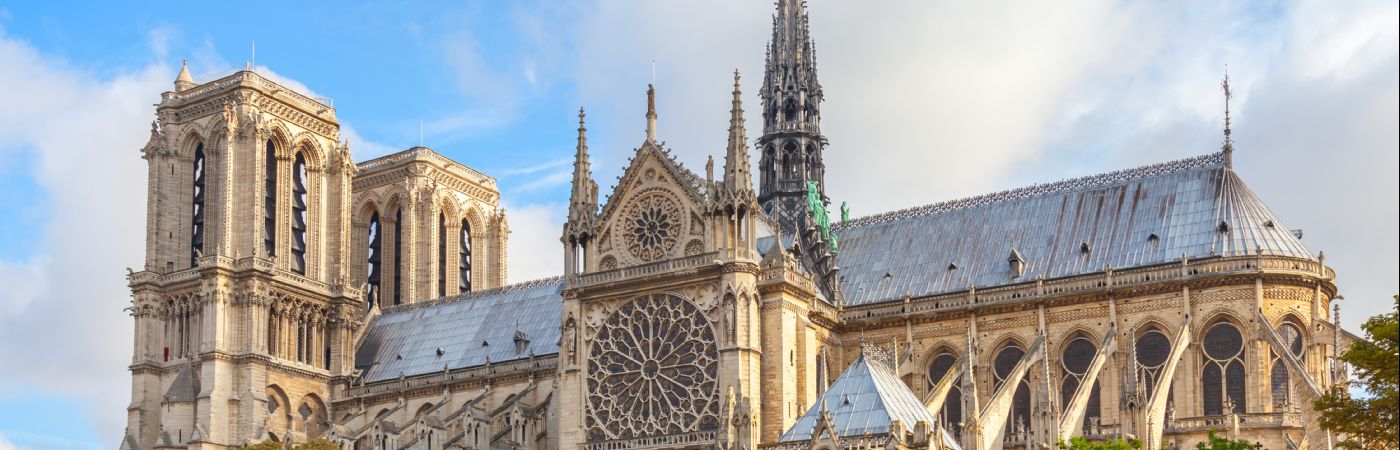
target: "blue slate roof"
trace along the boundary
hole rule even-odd
[[[964,290],[974,285],[985,287],[1033,281],[1036,277],[1055,278],[1098,272],[1109,266],[1119,269],[1177,262],[1184,255],[1193,258],[1263,254],[1313,259],[1312,255],[1227,164],[1224,153],[1215,154],[875,215],[833,225],[839,240],[838,258],[840,286],[846,306],[864,304]],[[1014,249],[1025,262],[1022,274],[1014,278],[1009,261]]]
[[[900,420],[907,429],[912,429],[919,421],[933,426],[935,420],[914,394],[898,377],[888,362],[888,355],[875,348],[867,348],[828,389],[819,401],[815,404],[780,438],[780,442],[803,441],[811,439],[824,408],[829,415],[833,429],[839,437],[844,437],[889,432],[892,420]]]
[[[390,307],[373,321],[356,353],[356,368],[363,370],[361,377],[366,383],[397,378],[401,373],[407,376],[439,372],[446,366],[451,370],[484,365],[488,359],[496,363],[558,353],[559,329],[562,308],[561,304],[562,278],[555,277],[425,302]],[[518,331],[529,342],[524,352],[517,352],[514,339]]]

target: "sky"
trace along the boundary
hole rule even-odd
[[[769,1],[647,2],[236,2],[110,2],[89,4],[0,0],[0,197],[11,211],[0,228],[0,370],[0,450],[116,448],[126,421],[132,329],[124,268],[141,265],[146,171],[140,155],[160,92],[169,90],[184,58],[200,83],[249,65],[289,86],[334,101],[344,136],[361,161],[415,145],[422,144],[498,178],[510,221],[510,279],[517,282],[556,274],[561,266],[557,237],[565,212],[579,106],[586,107],[593,172],[605,195],[644,136],[645,85],[657,84],[658,135],[686,166],[697,168],[724,150],[733,69],[741,72],[750,138],[759,135],[757,88],[773,9]],[[1386,311],[1397,288],[1400,187],[1400,8],[1394,0],[1162,2],[1088,0],[1064,2],[846,1],[812,0],[809,9],[823,91],[828,195],[862,215],[1214,152],[1220,148],[1224,105],[1219,83],[1229,65],[1236,169],[1288,228],[1304,230],[1304,244],[1338,270],[1344,325],[1355,331],[1365,317]]]

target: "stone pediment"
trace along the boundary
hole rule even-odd
[[[602,209],[599,239],[600,270],[604,270],[671,259],[703,251],[704,219],[703,211],[707,185],[706,181],[683,167],[658,143],[648,140],[637,151]]]

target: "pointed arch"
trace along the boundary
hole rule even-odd
[[[264,392],[266,400],[267,425],[268,423],[267,432],[272,435],[284,435],[290,428],[293,407],[287,394],[281,387],[275,384],[271,384],[266,387]]]
[[[1210,319],[1204,322],[1199,335],[1201,363],[1200,376],[1200,385],[1203,415],[1210,416],[1226,414],[1232,411],[1241,413],[1247,410],[1245,361],[1247,356],[1246,345],[1248,341],[1243,323],[1227,312],[1219,312],[1212,315]]]
[[[326,149],[321,145],[321,141],[308,131],[301,131],[291,138],[291,147],[294,151],[301,152],[306,152],[305,157],[311,170],[319,171],[326,167],[328,158]]]

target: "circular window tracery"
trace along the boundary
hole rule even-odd
[[[644,262],[650,262],[660,260],[671,254],[678,241],[678,237],[682,230],[682,217],[679,206],[667,196],[657,193],[643,195],[629,206],[622,225],[624,244],[628,251],[635,257]]]
[[[592,344],[587,377],[589,414],[587,418],[588,441],[598,441],[680,434],[718,429],[718,354],[713,327],[698,308],[688,300],[672,294],[653,294],[638,298],[619,307],[600,327]]]

